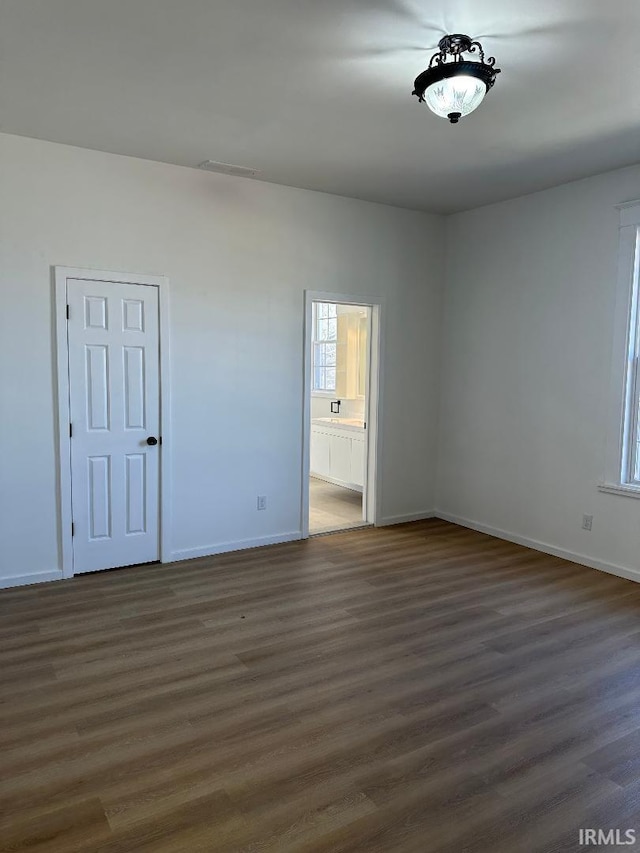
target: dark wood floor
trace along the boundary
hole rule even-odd
[[[0,739],[3,745],[0,787],[1,851],[181,851],[303,851],[544,853],[579,850],[578,827],[640,829],[640,586],[439,521],[371,529],[178,564],[120,570],[0,593]]]

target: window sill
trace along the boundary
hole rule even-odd
[[[605,493],[640,499],[640,486],[636,486],[625,484],[600,483],[598,486],[598,491]]]

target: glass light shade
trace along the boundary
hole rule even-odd
[[[487,91],[485,83],[478,78],[468,75],[459,75],[444,79],[432,84],[426,89],[425,96],[426,103],[433,112],[439,116],[446,118],[451,114],[467,115],[476,109],[482,101]]]

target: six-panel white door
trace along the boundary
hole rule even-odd
[[[71,427],[71,461],[74,574],[159,560],[159,464],[160,444],[147,443],[147,439],[159,439],[159,316],[157,288],[153,286],[77,280],[67,280],[69,372]]]

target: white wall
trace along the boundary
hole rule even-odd
[[[447,220],[447,280],[443,332],[441,412],[440,417],[438,510],[459,519],[585,557],[586,563],[616,565],[637,573],[640,567],[640,500],[597,492],[597,483],[603,477],[617,268],[619,214],[614,205],[640,196],[640,167],[632,167],[451,217]],[[581,530],[583,513],[594,515],[592,532]]]
[[[339,417],[350,418],[363,418],[365,398],[357,399],[339,398],[337,397],[333,399],[340,399],[341,404],[340,406]],[[311,418],[326,417],[335,417],[335,414],[331,412],[330,406],[332,399],[331,397],[321,396],[312,394],[311,401]]]
[[[165,275],[170,277],[174,461],[171,539],[174,556],[216,550],[223,546],[290,534],[300,530],[303,306],[303,289],[386,297],[383,432],[384,463],[379,475],[384,519],[433,509],[443,223],[438,217],[337,197],[0,134],[0,580],[59,568],[54,426],[52,264]],[[256,495],[268,495],[268,511],[256,512]]]

